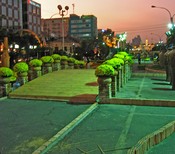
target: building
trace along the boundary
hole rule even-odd
[[[26,29],[30,30],[35,33],[39,36],[41,35],[41,5],[31,0],[0,0],[0,26],[1,30],[3,28],[7,30],[7,31],[12,30],[18,30]]]
[[[64,34],[64,37],[67,37],[68,36],[69,24],[69,18],[67,17],[65,17],[63,21],[63,26],[62,23],[62,18],[53,18],[45,19],[41,19],[41,26],[42,32],[44,36],[47,39],[45,40],[49,40],[51,38],[56,38],[54,39],[62,38]],[[64,29],[64,33],[63,31]]]
[[[81,17],[75,14],[70,14],[69,29],[69,35],[74,38],[76,38],[82,40],[94,39],[98,37],[97,22],[97,18],[93,15],[82,15]]]
[[[140,35],[138,35],[132,39],[132,46],[135,47],[139,47],[141,45],[142,41]]]
[[[22,5],[23,21],[23,29],[28,29],[35,33],[39,36],[41,36],[41,4],[35,2],[31,0],[22,0]]]
[[[22,29],[23,27],[22,10],[23,12],[22,7],[22,0],[0,0],[0,28],[3,29],[3,28],[7,30],[7,31],[12,29],[15,30]]]

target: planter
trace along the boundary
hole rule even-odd
[[[79,65],[75,64],[74,65],[74,69],[79,69]]]
[[[60,63],[60,60],[54,60],[54,63]]]
[[[0,83],[5,83],[3,84],[8,83],[10,82],[10,77],[0,77]]]
[[[70,69],[74,69],[74,63],[72,62],[68,62],[68,68]]]
[[[19,85],[23,85],[27,83],[28,81],[28,72],[23,72],[21,73],[17,73],[17,81],[21,84]]]
[[[68,65],[68,61],[64,60],[61,60],[60,63],[62,65]]]
[[[43,75],[49,73],[51,73],[53,71],[52,68],[52,63],[43,63],[42,69],[42,73]]]
[[[81,69],[85,68],[85,65],[81,64],[80,63],[80,67]]]
[[[97,83],[98,81],[99,87],[99,102],[101,103],[105,103],[106,101],[107,100],[112,97],[111,90],[111,84],[112,80],[110,76],[98,76]]]
[[[57,71],[60,70],[60,61],[58,62],[55,61],[52,65],[52,69],[53,71]]]
[[[119,75],[120,83],[120,87],[122,88],[124,85],[124,67],[123,65],[119,72],[120,76]]]
[[[121,72],[122,74],[121,70],[122,69],[118,70],[118,73],[116,77],[116,83],[117,91],[119,92],[121,88],[121,84],[122,86],[121,81],[122,81],[121,78],[122,77]]]
[[[30,81],[41,76],[42,76],[41,67],[31,67],[28,73],[28,77],[29,81]]]
[[[41,66],[39,67],[40,66],[36,67],[31,67],[30,70],[35,71],[41,71]]]
[[[0,77],[0,94],[3,98],[3,96],[7,96],[11,91],[11,88],[10,77]]]
[[[52,65],[52,63],[43,63],[43,66],[46,67],[51,67]]]
[[[60,61],[61,67],[61,69],[67,69],[68,67],[68,61],[64,60],[62,60]]]
[[[17,73],[17,76],[20,77],[26,77],[28,74],[28,72],[23,72],[21,73]]]
[[[112,97],[116,97],[117,95],[117,78],[118,72],[116,75],[111,77],[112,80],[111,85],[111,93]]]

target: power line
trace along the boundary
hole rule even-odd
[[[125,32],[123,31],[130,32],[140,32],[149,31],[156,30],[160,29],[158,30],[162,29],[162,30],[166,28],[166,26],[164,25],[160,25],[162,26],[154,25],[156,26],[148,27],[143,27],[145,28],[141,27],[128,28],[124,29],[114,30],[114,32]]]

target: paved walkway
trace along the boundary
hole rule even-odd
[[[72,70],[61,70],[49,73],[29,82],[10,93],[9,97],[12,98],[38,99],[45,100],[52,100],[65,101],[71,103],[94,103],[98,94],[98,89],[97,78],[95,75],[95,69],[76,69]],[[122,101],[130,99],[130,101],[136,100],[144,100],[148,101],[155,100],[167,102],[159,105],[166,106],[175,106],[175,103],[171,103],[175,101],[175,91],[172,90],[170,83],[165,80],[165,74],[163,73],[152,72],[145,70],[146,71],[136,69],[137,63],[134,67],[134,71],[132,77],[124,86],[117,95],[116,99],[120,99]],[[140,101],[140,105],[144,105],[144,101],[143,103]],[[117,100],[112,100],[112,104],[114,102]],[[170,101],[170,105],[169,104]]]
[[[71,105],[66,103],[94,103],[98,92],[97,78],[94,76],[95,69],[83,69],[79,70],[61,70],[44,75],[22,86],[10,93],[9,98],[17,98],[34,99],[30,100],[9,99],[0,101],[1,109],[1,117],[5,118],[0,119],[0,143],[0,147],[4,147],[3,151],[10,151],[15,149],[17,154],[25,145],[27,150],[32,152],[49,139],[55,134],[59,134],[63,127],[89,106],[90,105]],[[77,154],[77,148],[88,150],[95,149],[94,154],[101,149],[96,146],[98,145],[105,149],[111,149],[116,150],[116,153],[125,153],[131,146],[135,145],[138,140],[147,135],[162,127],[168,123],[174,120],[174,108],[166,107],[150,107],[129,105],[125,106],[108,104],[99,105],[99,109],[86,119],[74,133],[64,140],[50,152],[54,154],[68,152],[75,150],[75,153]],[[134,71],[133,76],[120,91],[117,97],[119,99],[126,99],[141,100],[146,99],[148,102],[152,100],[165,100],[171,103],[175,103],[175,91],[171,90],[171,85],[165,79],[165,74],[161,73],[151,73],[148,71]],[[164,142],[161,144],[166,144],[169,149],[173,148],[172,142],[168,143]],[[32,102],[36,99],[48,100],[46,101],[40,101]],[[159,153],[160,149],[155,149],[155,153]],[[29,149],[28,145],[32,143],[32,145]],[[62,151],[61,152],[59,147],[63,147]],[[60,100],[52,102],[49,100]],[[95,135],[95,138],[90,137]],[[12,140],[10,144],[9,139]],[[104,134],[104,140],[102,138]],[[122,150],[119,148],[125,148]],[[60,101],[63,103],[58,103]]]

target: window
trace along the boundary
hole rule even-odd
[[[12,1],[14,2],[14,6],[17,7],[18,7],[18,1],[16,0]]]
[[[6,0],[1,0],[3,1],[1,2],[6,4]]]
[[[32,10],[33,14],[35,14],[37,13],[36,7],[33,7],[33,12]]]
[[[29,7],[29,12],[32,12],[32,6],[31,5],[27,6]]]
[[[41,9],[37,8],[37,14],[40,15],[40,10]]]
[[[6,16],[7,14],[6,7],[4,6],[2,6],[2,14]]]
[[[18,26],[18,22],[15,21],[14,24],[15,28],[16,27]]]
[[[36,17],[33,17],[33,23],[36,24]]]
[[[33,16],[29,15],[29,22],[32,22],[32,17]]]
[[[14,18],[18,19],[18,11],[16,10],[14,10]]]
[[[8,26],[11,27],[13,26],[13,24],[12,20],[8,20]]]
[[[8,16],[11,17],[12,17],[12,9],[10,8],[8,8]]]
[[[11,5],[12,5],[12,0],[8,0],[8,4]]]
[[[7,26],[7,21],[4,19],[2,19],[2,27],[5,26]]]
[[[34,25],[33,30],[36,34],[36,26],[35,27]]]

